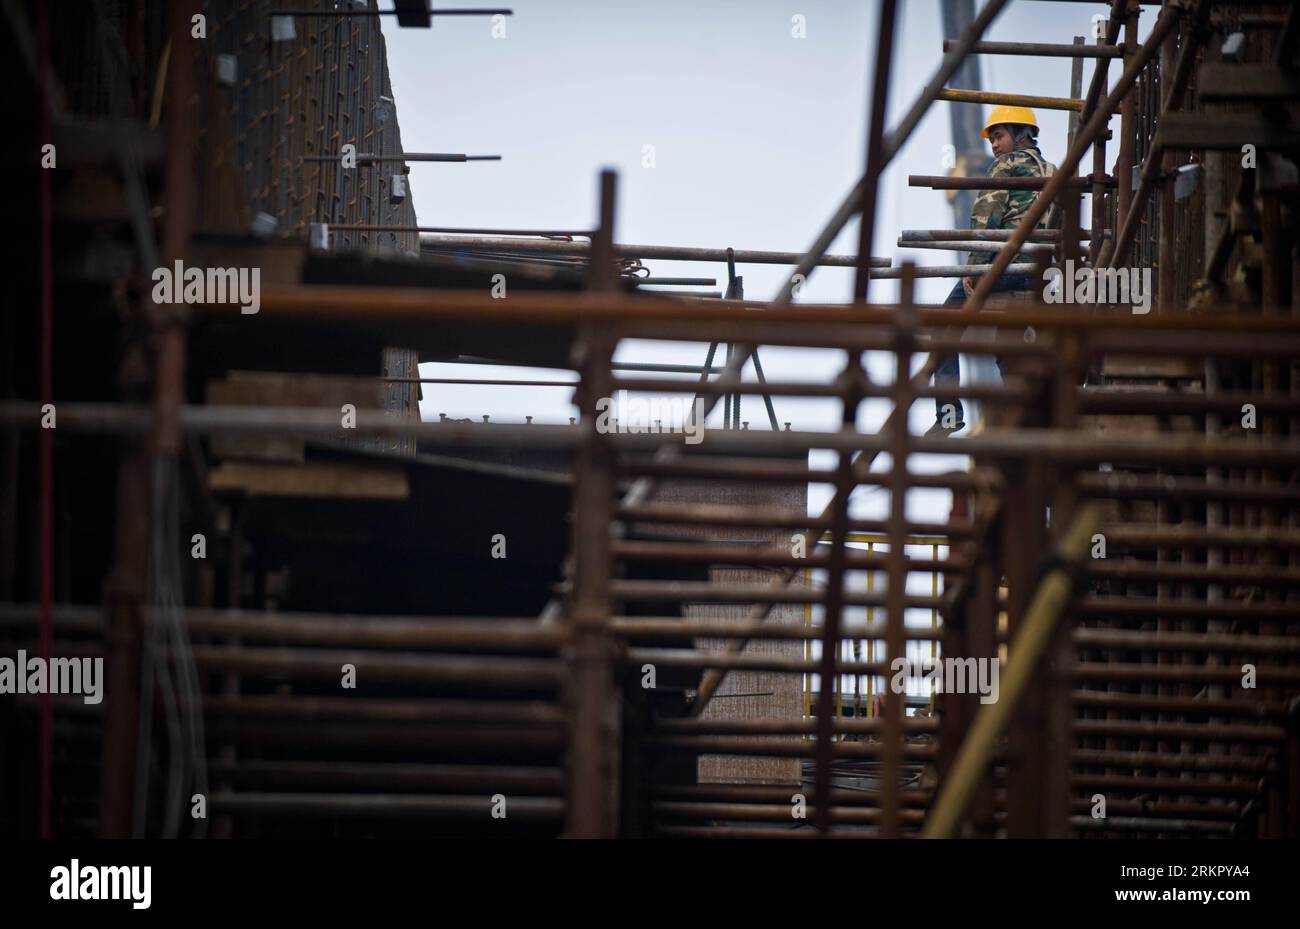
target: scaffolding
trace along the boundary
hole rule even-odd
[[[124,274],[110,299],[123,316],[119,396],[82,399],[56,391],[46,360],[8,381],[0,421],[8,441],[0,640],[33,653],[104,658],[108,691],[102,710],[67,698],[25,697],[0,724],[37,746],[39,833],[180,834],[174,786],[202,784],[213,818],[193,835],[293,834],[300,828],[481,830],[496,795],[509,800],[514,833],[599,837],[1295,836],[1300,822],[1300,608],[1300,259],[1295,178],[1296,6],[1275,17],[1202,0],[1114,1],[1097,45],[983,41],[1007,0],[990,0],[945,47],[937,72],[894,127],[885,124],[898,0],[881,0],[864,173],[805,254],[618,243],[613,172],[600,175],[598,218],[588,231],[420,227],[409,196],[395,201],[380,165],[403,157],[377,20],[322,10],[293,41],[266,42],[267,10],[248,4],[208,4],[213,25],[239,41],[233,97],[217,61],[184,41],[192,4],[166,5],[171,32],[138,43],[139,73],[166,76],[158,131],[141,121],[149,96],[122,94],[114,119],[141,130],[147,177],[160,182],[161,217],[117,217],[161,257],[263,267],[257,340],[246,336],[238,304],[156,305]],[[872,256],[880,178],[933,103],[1026,103],[1021,95],[946,86],[972,54],[1061,56],[1096,62],[1091,84],[1044,103],[1074,112],[1067,153],[1015,230],[906,230],[897,244],[997,249],[989,265],[924,268]],[[403,613],[403,592],[349,572],[337,551],[401,551],[397,528],[447,473],[485,505],[506,483],[546,512],[529,531],[568,520],[566,551],[535,553],[537,608],[484,614],[456,597],[457,578],[419,578],[452,608],[438,615]],[[571,368],[579,417],[567,425],[419,420],[417,358]],[[55,554],[70,532],[53,524],[53,408],[60,447],[118,461],[107,568],[90,582]],[[1086,271],[1155,269],[1156,305],[1144,316],[1118,301],[1067,306],[995,293],[998,278],[1073,265]],[[722,399],[726,422],[692,445],[671,430],[606,428],[596,405],[622,391],[676,399],[703,419]],[[886,687],[910,647],[998,669],[1000,697]],[[729,287],[722,300],[642,292],[642,260],[727,262]],[[978,400],[986,414],[974,435],[918,436],[908,422],[916,402]],[[317,570],[321,609],[279,610],[288,581],[267,548],[290,537]],[[760,346],[835,350],[844,361],[832,377],[765,378]],[[793,304],[794,284],[826,265],[856,268],[854,303]],[[697,367],[614,362],[617,346],[635,338],[713,348]],[[940,358],[959,352],[1001,360],[1001,384],[930,384]],[[773,403],[789,397],[836,401],[840,423],[828,430],[781,428]],[[733,266],[747,261],[791,266],[789,282],[769,301],[742,296]],[[914,283],[925,275],[975,278],[974,292],[958,310],[919,304]],[[312,367],[340,358],[330,381],[267,360],[291,336]],[[906,502],[919,489],[951,494],[948,520],[911,519]],[[323,159],[349,138],[370,157],[352,173]],[[856,516],[849,501],[866,486],[889,501],[881,518]],[[910,178],[934,190],[990,189],[987,177]],[[739,427],[743,396],[765,398],[770,428]],[[853,217],[862,217],[857,257],[826,254]],[[221,564],[176,564],[196,529]],[[486,281],[508,265],[530,283],[498,297]],[[874,431],[858,426],[865,403],[885,401],[891,412]],[[242,235],[260,211],[284,234],[274,241]],[[871,302],[871,280],[898,280],[896,303]],[[339,695],[336,681],[350,667],[373,690]],[[77,216],[46,211],[41,228],[64,236]],[[821,513],[807,512],[809,485],[833,489]],[[103,582],[102,607],[64,595]],[[19,462],[20,436],[34,435],[45,451]],[[929,456],[955,456],[961,468],[925,471]],[[27,535],[42,540],[28,565],[18,551]],[[1109,169],[1108,126],[1116,114],[1121,128]],[[1063,229],[1035,228],[1055,203]],[[479,538],[444,553],[465,564]],[[1215,37],[1242,33],[1227,61]],[[867,353],[886,362],[887,379],[869,373]],[[215,361],[241,341],[241,365]],[[1139,43],[1144,6],[1157,20]]]

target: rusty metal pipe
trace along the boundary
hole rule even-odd
[[[1215,412],[1240,415],[1244,404],[1253,404],[1259,413],[1293,415],[1300,412],[1300,399],[1279,394],[1230,392],[1209,396],[1167,391],[1102,387],[1079,387],[1078,394],[1081,412],[1090,413],[1129,414],[1157,413],[1194,415]]]
[[[460,656],[408,655],[369,651],[326,649],[254,648],[238,646],[194,646],[194,660],[202,667],[248,674],[271,674],[337,681],[343,664],[353,664],[361,677],[384,682],[420,682],[469,688],[510,687],[541,690],[555,689],[561,682],[561,670],[558,661],[532,658],[491,658]]]
[[[1123,545],[1167,545],[1201,547],[1213,546],[1254,548],[1259,547],[1290,548],[1300,547],[1300,532],[1271,527],[1243,528],[1219,527],[1179,524],[1149,527],[1112,524],[1103,526],[1101,530],[1109,543],[1119,543]]]
[[[1268,758],[1259,756],[1190,754],[1158,752],[1105,751],[1076,749],[1071,754],[1071,763],[1076,766],[1093,766],[1109,768],[1157,769],[1210,772],[1245,772],[1262,774],[1269,770],[1271,763]]]
[[[817,673],[821,667],[820,659],[789,658],[773,655],[689,649],[647,648],[629,648],[625,659],[632,665],[649,664],[666,667],[704,669],[716,668],[769,671],[784,673]],[[893,673],[888,662],[838,662],[840,673],[876,676],[883,676]],[[919,670],[915,676],[922,676]]]
[[[988,241],[1005,242],[1011,237],[1013,230],[993,229],[915,229],[901,231],[898,238],[898,244],[919,242],[958,241],[970,240],[983,242]],[[1064,230],[1044,229],[1035,229],[1030,235],[1027,243],[1056,243],[1061,241]],[[1087,240],[1091,234],[1088,230],[1079,230],[1080,239]]]
[[[708,262],[725,262],[731,260],[738,264],[794,264],[804,257],[801,253],[765,250],[705,248],[617,243],[612,246],[617,257],[675,261]],[[477,249],[493,253],[504,252],[524,254],[532,253],[549,254],[571,257],[585,257],[591,252],[588,243],[543,239],[486,238],[473,236],[421,235],[421,248],[433,251]],[[818,267],[856,267],[858,257],[847,255],[822,255],[815,261]],[[873,257],[870,264],[874,268],[890,267],[891,261],[888,257]]]
[[[612,381],[614,388],[632,392],[665,394],[680,393],[695,393],[701,396],[732,394],[809,397],[840,397],[844,387],[836,383],[782,382],[777,381],[749,382],[733,379],[702,382],[659,378],[620,378]],[[1026,401],[1032,398],[1029,386],[1019,379],[996,385],[967,385],[949,388],[941,387],[918,388],[917,395],[921,397],[959,397],[991,401]],[[887,385],[863,385],[862,394],[868,398],[882,398],[891,396],[891,387]],[[990,354],[998,350],[997,345],[984,346]],[[982,347],[969,343],[960,343],[972,348]],[[544,382],[544,384],[559,386],[559,382]],[[500,381],[503,384],[527,382]]]
[[[513,292],[506,298],[494,298],[485,290],[431,290],[422,288],[311,285],[294,287],[263,287],[259,314],[278,319],[302,318],[318,321],[351,319],[362,323],[383,320],[509,320],[541,324],[565,325],[585,321],[606,320],[616,323],[656,324],[673,320],[692,323],[690,341],[710,341],[715,334],[708,323],[788,323],[794,328],[816,323],[839,323],[848,326],[896,326],[898,306],[889,304],[800,304],[796,306],[744,299],[690,305],[649,294]],[[1227,306],[1207,309],[1205,315],[1134,316],[1131,312],[1080,316],[1047,309],[1024,309],[980,318],[980,324],[1010,329],[1111,329],[1130,339],[1164,331],[1226,331],[1288,334],[1300,332],[1300,321],[1285,317],[1245,316]],[[949,326],[962,320],[963,312],[941,308],[916,307],[917,326]],[[246,318],[236,304],[205,304],[199,310],[212,317]],[[1012,231],[1017,250],[1023,243],[1018,234],[1026,234],[1023,225]],[[1159,354],[1165,347],[1156,342],[1147,353]],[[1202,345],[1200,350],[1213,354],[1217,347]]]
[[[715,719],[695,717],[659,719],[654,726],[656,732],[662,735],[811,735],[818,733],[819,723],[818,718],[788,719],[759,718],[755,719]],[[884,731],[884,722],[879,719],[839,717],[826,717],[832,721],[827,731],[837,734],[878,735]],[[909,718],[903,721],[903,731],[907,734],[932,734],[938,731],[938,719]]]
[[[557,795],[563,791],[563,772],[560,768],[506,766],[394,763],[386,764],[322,761],[211,760],[208,771],[215,778],[227,780],[236,786],[363,787],[425,792],[444,790],[461,790],[480,793],[483,785],[489,783],[503,790]]]
[[[831,483],[832,472],[779,461],[764,462],[748,459],[711,456],[702,460],[654,461],[646,459],[631,459],[624,463],[623,470],[630,474],[643,474],[667,478],[698,479],[714,477],[736,480],[771,481],[785,483]],[[925,474],[909,473],[909,487],[935,487],[969,491],[976,490],[997,491],[1001,481],[991,469],[983,468],[975,471]],[[860,485],[881,485],[887,482],[888,474],[884,472],[866,473],[859,472],[856,479]]]
[[[1284,504],[1295,500],[1295,488],[1291,485],[1277,482],[1243,483],[1213,483],[1200,479],[1169,475],[1160,477],[1132,474],[1095,473],[1077,475],[1076,482],[1082,492],[1097,498],[1124,499],[1187,499],[1269,504]]]
[[[611,618],[611,630],[628,639],[658,639],[670,637],[715,638],[743,638],[757,640],[814,640],[823,638],[821,630],[815,627],[775,624],[768,624],[757,630],[750,628],[747,624],[670,618],[620,617]],[[886,630],[882,624],[846,624],[839,635],[842,640],[883,638]],[[904,630],[904,637],[910,641],[934,641],[941,637],[941,632],[930,628],[910,627]]]
[[[1255,700],[1240,700],[1146,695],[1094,690],[1076,690],[1071,692],[1071,699],[1077,706],[1129,710],[1136,710],[1179,715],[1195,715],[1212,714],[1222,716],[1238,716],[1263,720],[1280,720],[1286,718],[1286,706],[1280,703]]]
[[[897,244],[900,248],[924,250],[931,250],[977,252],[990,250],[988,243],[976,240],[962,241],[930,241],[922,240],[904,241],[900,240]],[[1041,243],[1035,242],[1024,245],[1020,251],[1024,254],[1034,255],[1040,253],[1052,253],[1056,246],[1051,243]]]
[[[1071,787],[1080,790],[1102,790],[1126,793],[1181,795],[1191,794],[1252,796],[1259,790],[1256,781],[1198,781],[1174,778],[1102,775],[1075,775],[1070,778]]]
[[[829,527],[829,520],[823,517],[814,517],[777,508],[757,508],[710,504],[682,504],[660,503],[618,507],[615,514],[618,518],[636,522],[715,526],[732,526],[812,529]],[[907,531],[910,536],[926,535],[947,538],[964,538],[972,533],[971,523],[962,521],[954,523],[908,522]],[[885,531],[885,521],[854,518],[849,520],[848,531],[853,532],[881,533]]]
[[[942,190],[1042,190],[1052,178],[1042,177],[980,177],[908,175],[908,186]],[[1114,177],[1094,178],[1090,176],[1077,176],[1069,179],[1066,186],[1068,190],[1082,192],[1088,190],[1095,182],[1111,188],[1118,186]]]
[[[632,560],[655,560],[717,564],[737,564],[815,568],[825,567],[829,557],[822,551],[810,551],[806,557],[798,557],[774,548],[769,543],[695,542],[674,542],[617,540],[611,545],[616,556]],[[947,569],[964,570],[970,565],[962,558],[944,560],[929,558],[907,557],[904,562],[908,571],[942,573]],[[855,570],[883,570],[888,564],[888,555],[853,550],[845,553],[846,567]]]
[[[326,817],[452,819],[462,820],[481,819],[490,815],[493,801],[487,796],[387,794],[266,793],[219,791],[210,796],[210,807],[219,812],[240,815],[271,816],[322,816]],[[512,796],[509,802],[509,816],[525,822],[545,822],[562,820],[564,813],[564,803],[560,798]]]
[[[333,720],[326,726],[305,726],[297,720],[252,720],[218,716],[208,720],[206,727],[221,744],[253,746],[275,750],[304,749],[311,752],[358,751],[392,751],[447,752],[451,757],[516,758],[521,760],[553,759],[562,753],[570,739],[562,727],[528,722],[517,724],[486,723],[481,721],[466,723],[397,723],[368,720],[361,722]]]
[[[728,585],[689,581],[664,581],[620,580],[612,583],[612,592],[617,599],[626,600],[675,601],[722,603],[821,603],[821,591],[799,588],[790,588],[779,585]],[[884,606],[884,594],[851,591],[844,596],[847,606]],[[944,604],[940,597],[909,596],[906,601],[907,608],[926,609],[941,609]]]
[[[1129,801],[1116,799],[1107,801],[1107,817],[1104,822],[1110,823],[1110,813],[1135,817],[1137,823],[1149,819],[1154,823],[1180,816],[1184,822],[1205,821],[1235,822],[1239,816],[1238,803],[1232,802],[1226,805],[1170,802],[1162,801]],[[1071,811],[1075,813],[1090,813],[1093,803],[1088,799],[1076,799],[1071,801]],[[1151,825],[1141,827],[1157,832],[1162,827]]]
[[[1074,720],[1071,724],[1071,733],[1078,737],[1111,737],[1120,736],[1167,740],[1183,739],[1231,743],[1282,743],[1286,738],[1285,728],[1281,726],[1255,726],[1236,723],[1230,725],[1190,724],[1165,721],[1149,722],[1126,720]]]
[[[190,609],[186,611],[186,623],[193,637],[239,638],[246,642],[271,642],[306,645],[332,645],[348,644],[382,648],[423,649],[535,651],[554,651],[570,639],[567,630],[538,624],[535,619],[461,618],[421,618],[394,616],[365,616],[255,611],[207,611]]]
[[[1155,632],[1083,628],[1075,631],[1073,641],[1077,646],[1116,649],[1136,649],[1162,651],[1219,652],[1234,654],[1300,655],[1300,637],[1203,633]]]
[[[784,804],[722,803],[667,801],[656,801],[651,804],[652,814],[669,819],[710,819],[726,821],[791,822],[791,806],[788,798]],[[818,822],[852,824],[868,824],[882,822],[882,810],[857,807],[827,807],[808,802],[807,813]],[[896,814],[911,823],[919,823],[925,815],[920,811],[902,810]]]
[[[1084,101],[1077,99],[978,90],[945,88],[935,98],[942,101],[988,105],[1004,105],[1039,108],[1053,110],[1069,110],[1078,111],[1082,109]]]
[[[1228,667],[1185,665],[1118,664],[1082,662],[1070,669],[1070,673],[1076,682],[1136,682],[1151,683],[1170,682],[1200,684],[1240,684],[1243,675],[1240,670]],[[1259,686],[1292,686],[1300,684],[1300,668],[1259,666],[1256,670],[1256,679]]]
[[[1133,581],[1152,580],[1201,584],[1218,583],[1258,586],[1293,586],[1300,583],[1300,574],[1293,569],[1246,565],[1200,566],[1193,564],[1160,564],[1132,561],[1103,560],[1097,559],[1085,566],[1092,577],[1114,581]]]
[[[1199,836],[1212,835],[1220,835],[1226,838],[1230,833],[1230,828],[1225,824],[1179,819],[1134,817],[1130,816],[1108,816],[1104,821],[1088,816],[1071,816],[1069,823],[1074,829],[1110,832],[1144,832],[1149,834],[1188,833]]]
[[[1252,621],[1295,621],[1295,610],[1285,605],[1266,602],[1241,602],[1225,601],[1207,602],[1203,600],[1186,598],[1157,599],[1119,596],[1084,596],[1076,609],[1081,616],[1096,617],[1134,617],[1147,618],[1159,616],[1187,619],[1232,619],[1239,622]]]
[[[816,739],[793,739],[778,737],[676,736],[649,736],[646,741],[662,751],[674,753],[813,758],[816,751]],[[846,741],[837,744],[837,755],[842,758],[880,758],[884,750],[881,743]],[[937,749],[932,743],[906,743],[899,747],[901,755],[909,759],[926,760],[935,756]]]
[[[737,784],[664,785],[655,788],[651,794],[657,799],[668,800],[727,803],[736,802],[786,802],[788,808],[792,791],[789,785]],[[877,790],[833,788],[829,795],[834,806],[879,806],[880,794]],[[908,790],[900,792],[900,804],[911,807],[925,807],[932,797],[929,791]],[[815,800],[815,794],[805,786],[802,791],[811,805]]]
[[[566,230],[506,229],[450,227],[365,223],[332,223],[328,225],[329,232],[348,231],[396,233],[444,233],[471,236],[553,236],[557,237],[578,236],[589,238],[595,233],[591,230]]]
[[[1104,46],[1085,46],[1047,43],[982,41],[975,44],[970,50],[971,54],[989,54],[1043,57],[1102,58],[1120,58],[1128,51],[1124,44]],[[943,43],[944,52],[950,51],[954,41],[946,38]]]
[[[498,701],[423,699],[379,699],[355,697],[330,698],[298,695],[286,696],[285,695],[208,696],[203,699],[203,711],[217,717],[266,720],[287,719],[314,721],[361,721],[435,723],[523,723],[562,728],[567,720],[555,704],[536,701]]]

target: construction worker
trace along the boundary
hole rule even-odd
[[[981,135],[990,141],[994,160],[989,170],[989,177],[1050,177],[1055,171],[1055,166],[1043,158],[1036,139],[1039,129],[1034,112],[1030,108],[1004,105],[993,109]],[[972,208],[970,227],[974,229],[1011,229],[1018,225],[1038,194],[1034,191],[1018,190],[982,190]],[[942,400],[936,397],[936,421],[926,435],[951,434],[965,427],[963,406],[959,400]],[[934,374],[934,384],[955,386],[960,378],[959,355],[951,355],[942,359]],[[993,288],[994,292],[1024,291],[1030,289],[1031,282],[1028,276],[1004,274]],[[977,281],[971,277],[964,277],[952,290],[944,305],[961,305],[974,290]],[[971,252],[966,264],[990,264],[995,256],[995,252]],[[1055,221],[1055,208],[1048,213],[1041,225],[1050,227]],[[1015,257],[1016,262],[1031,261],[1023,254]],[[1001,359],[997,359],[998,369],[1002,371]]]

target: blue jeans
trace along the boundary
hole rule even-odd
[[[953,354],[942,358],[934,373],[934,386],[959,384],[960,378],[960,368],[959,355]],[[998,281],[991,292],[995,293],[1030,290],[1030,277],[1022,275],[1004,275]],[[962,282],[958,281],[943,305],[961,305],[967,300]],[[964,409],[959,399],[955,404],[957,422],[964,422]],[[943,407],[947,401],[942,401],[936,398],[936,419],[941,419],[943,415]],[[995,357],[999,373],[1005,376],[1002,360]]]

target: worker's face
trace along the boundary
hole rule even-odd
[[[1014,138],[1009,130],[1004,125],[999,125],[992,128],[989,132],[989,139],[994,156],[998,157],[1014,150]]]

